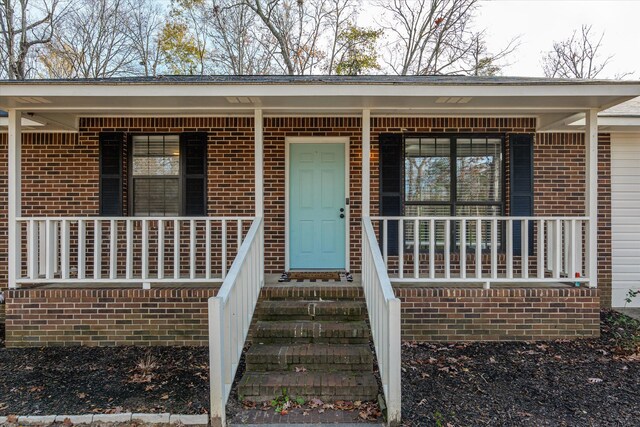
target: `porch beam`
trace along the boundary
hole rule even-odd
[[[362,217],[370,217],[370,138],[370,110],[365,108],[362,112]]]
[[[263,196],[264,190],[263,183],[264,179],[263,156],[263,113],[261,109],[254,109],[254,145],[254,158],[255,200],[255,216],[263,216],[264,206]]]
[[[20,230],[18,227],[17,218],[21,216],[21,136],[22,138],[21,126],[22,112],[10,109],[8,112],[8,259],[9,263],[8,268],[8,288],[18,288],[18,277],[20,273],[21,236]]]
[[[598,126],[598,109],[591,109],[586,112],[585,142],[586,178],[585,211],[589,219],[588,228],[586,235],[586,246],[587,250],[586,263],[586,270],[589,280],[589,287],[597,287],[598,281],[598,268],[597,264],[598,256],[598,245],[597,241],[598,231]]]

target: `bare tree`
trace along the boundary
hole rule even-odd
[[[250,74],[265,74],[271,72],[273,68],[273,58],[276,47],[270,34],[255,13],[241,0],[177,0],[173,5],[174,16],[178,17],[188,24],[188,35],[195,44],[196,50],[201,46],[206,60],[207,71],[225,74],[245,75]]]
[[[298,74],[311,74],[321,61],[324,55],[320,48],[321,37],[326,26],[327,15],[325,0],[242,0],[260,19],[266,27],[273,38],[278,50],[276,56],[281,60],[277,62],[284,72],[291,75]]]
[[[129,11],[129,19],[125,21],[128,39],[135,56],[135,60],[139,65],[141,73],[146,76],[155,76],[161,63],[162,53],[159,44],[159,34],[165,18],[163,8],[154,0],[128,0],[127,8]]]
[[[359,5],[359,0],[327,0],[328,18],[328,25],[329,29],[328,42],[329,46],[326,70],[328,74],[333,74],[339,57],[344,54],[346,48],[344,44],[340,45],[340,36],[351,27],[353,27],[352,23],[355,21]]]
[[[557,42],[553,42],[553,49],[544,56],[542,60],[542,64],[544,75],[548,77],[594,79],[598,77],[614,56],[601,57],[599,53],[604,36],[604,32],[598,36],[593,34],[591,25],[583,25],[580,30],[575,30],[570,38]]]
[[[379,0],[377,4],[384,12],[381,25],[389,38],[387,45],[387,65],[396,73],[401,75],[414,74],[476,74],[482,69],[477,66],[487,63],[497,66],[499,60],[511,53],[517,44],[516,40],[512,41],[498,54],[489,54],[483,40],[483,33],[474,32],[471,25],[479,0]]]
[[[21,80],[27,78],[31,71],[28,66],[34,48],[49,43],[53,35],[56,21],[59,10],[59,0],[37,0],[33,1],[27,0],[0,0],[0,75],[4,75],[10,79],[16,79]]]
[[[515,51],[520,46],[520,37],[512,38],[503,49],[495,53],[489,53],[485,39],[485,31],[481,31],[474,34],[471,40],[470,47],[467,54],[462,62],[464,64],[461,68],[464,74],[479,76],[493,76],[498,74],[505,64],[503,63],[505,59]]]
[[[244,3],[238,3],[233,0],[214,1],[213,6],[208,10],[211,24],[210,36],[215,47],[215,56],[217,67],[224,74],[243,75],[266,74],[273,71],[273,60],[276,48],[269,33],[264,27],[255,13]]]
[[[127,32],[128,25],[127,20],[130,15],[126,0],[83,0],[74,2],[74,7],[64,18],[61,22],[60,29],[40,58],[51,77],[82,78],[100,78],[131,74],[133,70],[132,65],[134,54]],[[67,73],[67,75],[57,75],[61,72]]]

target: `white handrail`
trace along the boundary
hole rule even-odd
[[[21,269],[17,283],[138,283],[195,282],[214,283],[223,281],[227,270],[228,256],[233,256],[241,246],[245,223],[255,218],[251,217],[66,217],[21,217],[16,220],[18,227],[24,228],[22,235],[28,249],[25,253],[19,254]],[[237,238],[227,241],[228,234]]]
[[[254,220],[238,253],[217,295],[209,299],[209,342],[210,362],[211,426],[225,426],[225,408],[244,346],[260,291],[264,284],[263,251],[263,219],[259,217]]]
[[[583,244],[590,218],[578,216],[555,217],[547,216],[426,216],[422,217],[378,216],[371,219],[379,222],[379,233],[384,265],[391,274],[391,282],[438,283],[483,283],[487,288],[492,283],[563,282],[590,284],[591,279],[587,274],[586,264],[588,247]],[[392,226],[397,233],[394,241],[390,238]],[[513,242],[516,238],[520,241],[519,246]]]
[[[370,323],[387,409],[387,421],[389,425],[396,425],[400,423],[401,415],[401,304],[399,299],[395,297],[370,219],[366,217],[363,219],[362,258],[362,284],[365,296]]]

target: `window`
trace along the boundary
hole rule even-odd
[[[208,134],[203,132],[184,132],[178,135],[127,135],[121,132],[101,132],[100,137],[100,213],[105,216],[120,216],[124,214],[138,216],[200,216],[207,215],[207,186]]]
[[[178,135],[134,135],[132,139],[132,152],[133,216],[178,216],[180,212],[180,139]]]
[[[445,137],[405,137],[404,142],[404,216],[493,216],[502,214],[504,205],[503,176],[504,172],[503,155],[503,141],[502,137],[476,136]],[[444,244],[444,222],[437,222],[435,234],[436,245],[441,248]],[[427,223],[421,225],[419,243],[421,247],[426,249],[429,241]],[[413,225],[407,222],[405,230],[405,241],[409,246],[413,246]],[[471,240],[475,235],[474,224],[469,224],[467,240],[471,246],[475,243]],[[483,237],[485,249],[489,239],[489,229]],[[451,232],[456,236],[455,242],[459,241],[458,231],[452,228]],[[499,240],[503,234],[499,231]]]

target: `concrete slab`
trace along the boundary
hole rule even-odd
[[[168,413],[150,414],[152,413],[134,413],[131,418],[132,421],[139,421],[152,424],[165,423],[169,423],[170,419],[170,414]]]
[[[183,425],[188,425],[192,426],[197,425],[207,426],[209,421],[207,414],[198,415],[174,414],[171,414],[169,423],[174,424],[179,423]]]
[[[18,416],[18,425],[30,425],[47,426],[55,422],[56,415],[48,415],[44,416]]]
[[[57,415],[55,421],[63,423],[67,419],[74,424],[89,424],[93,422],[93,414],[86,414],[82,415]]]
[[[93,414],[93,422],[102,422],[109,423],[122,422],[126,422],[131,421],[132,417],[132,413],[122,413],[118,414]]]

